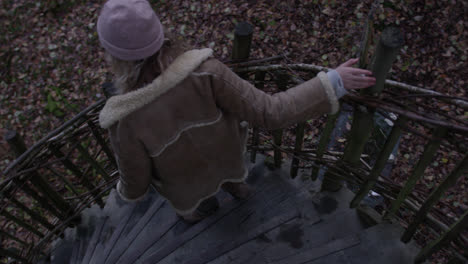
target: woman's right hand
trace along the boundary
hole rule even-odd
[[[336,68],[335,70],[339,73],[343,83],[343,85],[346,90],[357,89],[361,89],[369,87],[375,85],[376,79],[372,76],[372,72],[367,70],[351,67],[359,61],[359,59],[350,59]]]

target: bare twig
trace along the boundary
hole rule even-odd
[[[288,52],[284,53],[284,54],[266,58],[260,59],[256,59],[240,62],[236,62],[232,60],[225,62],[229,67],[243,67],[254,66],[262,63],[269,62],[277,60],[285,59],[284,58],[290,54]]]
[[[393,107],[380,100],[371,100],[367,98],[350,93],[345,97],[355,101],[357,101],[372,107],[377,108],[383,109],[387,111],[393,112],[407,117],[411,119],[439,126],[442,126],[447,128],[453,130],[465,133],[468,132],[468,127],[463,126],[449,123],[441,120],[432,119],[424,117],[416,113],[412,112],[406,110]]]
[[[324,71],[326,72],[332,69],[326,67],[309,64],[304,64],[300,63],[298,64],[293,64],[283,65],[275,64],[277,65],[260,66],[256,66],[236,69],[236,72],[267,71],[273,71],[289,69],[317,72]],[[417,92],[422,94],[441,95],[445,96],[444,94],[425,88],[414,86],[391,80],[386,80],[385,85],[389,87],[405,90],[412,92]],[[444,98],[444,100],[464,109],[468,111],[468,101],[461,97],[458,97],[458,99],[454,99]]]

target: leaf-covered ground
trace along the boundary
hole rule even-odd
[[[0,9],[0,139],[7,129],[14,129],[21,133],[27,144],[31,145],[53,128],[102,96],[100,85],[110,78],[103,60],[103,50],[99,44],[96,31],[96,23],[100,8],[104,1],[58,0],[39,1],[21,0],[1,0]],[[269,0],[224,1],[152,0],[153,5],[167,30],[186,38],[194,47],[212,47],[218,58],[224,61],[229,60],[235,24],[246,20],[255,26],[251,58],[263,58],[288,52],[287,62],[300,62],[332,67],[354,56],[358,49],[364,23],[373,1],[343,1],[327,0],[279,1]],[[463,0],[437,1],[433,0],[419,1],[386,0],[377,8],[374,19],[376,34],[388,25],[399,26],[404,33],[406,41],[388,78],[455,96],[467,97],[468,55],[468,2]],[[422,151],[425,142],[411,137],[404,139],[400,152],[405,159],[394,175],[401,182],[415,164],[411,164]],[[455,209],[466,210],[468,203],[466,195],[466,181],[462,181],[446,200]],[[3,138],[0,144],[0,170],[12,160]],[[433,165],[427,175],[434,177],[421,182],[422,186],[441,178],[448,171],[437,171],[437,163]],[[443,148],[440,159],[442,163],[454,164],[457,157]],[[467,118],[468,114],[458,110],[455,114]],[[427,185],[426,193],[432,187]]]

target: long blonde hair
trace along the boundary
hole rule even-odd
[[[109,66],[111,71],[114,76],[113,82],[117,93],[120,94],[126,93],[134,89],[137,83],[141,73],[143,65],[150,61],[148,60],[157,59],[158,53],[144,59],[135,61],[125,61],[117,58],[106,52],[105,55],[105,59]],[[190,45],[179,37],[165,30],[165,40],[163,45],[168,45],[181,51],[191,49]]]
[[[140,60],[134,61],[125,61],[117,58],[106,52],[105,59],[109,66],[111,71],[114,76],[113,83],[117,93],[121,94],[125,93],[129,91],[136,85],[141,72],[142,67],[145,63],[148,58]]]

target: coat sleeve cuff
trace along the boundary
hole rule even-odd
[[[330,114],[334,114],[338,111],[339,107],[339,105],[338,98],[332,85],[326,73],[325,72],[321,72],[317,75],[321,83],[325,90],[325,92],[328,98],[328,100],[331,106],[331,109]]]
[[[121,181],[119,180],[116,187],[116,190],[118,194],[121,199],[127,202],[137,202],[145,199],[146,195],[147,197],[148,190],[142,195],[138,197],[134,198],[128,198],[123,194],[122,189]]]
[[[329,79],[332,85],[335,90],[335,93],[338,99],[347,94],[348,93],[344,87],[341,76],[340,75],[336,70],[331,70],[327,72],[327,76]]]

